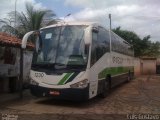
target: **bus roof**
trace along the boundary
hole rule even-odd
[[[58,26],[69,25],[80,25],[93,26],[99,26],[99,24],[95,22],[59,22],[59,23],[51,25],[41,28],[42,29],[54,27]],[[100,24],[100,26],[101,26],[101,25]]]
[[[104,27],[104,26],[96,22],[88,22],[84,21],[83,23],[83,21],[75,22],[71,21],[73,22],[69,22],[61,21],[63,22],[59,22],[56,24],[50,25],[42,28],[40,29],[44,29],[54,27],[68,25],[83,25],[95,27],[102,26],[103,27],[107,30],[110,30]],[[130,46],[132,45],[125,40],[119,36],[122,40],[123,43],[124,41],[124,43],[129,45]],[[114,34],[118,36],[117,34],[112,31]]]

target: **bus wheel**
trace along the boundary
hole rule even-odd
[[[129,70],[127,78],[127,82],[130,82],[131,80],[131,74]]]
[[[101,94],[99,95],[103,98],[104,98],[109,94],[110,88],[109,79],[106,79],[104,82],[103,86],[103,90]]]

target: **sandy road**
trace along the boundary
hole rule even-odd
[[[100,119],[104,119],[108,118],[109,120],[118,119],[122,119],[126,118],[127,120],[127,114],[131,114],[135,113],[140,114],[160,114],[160,76],[141,76],[133,80],[129,83],[125,83],[117,87],[113,90],[111,92],[109,96],[108,96],[104,99],[97,97],[91,100],[84,102],[61,101],[54,100],[52,99],[36,98],[32,96],[27,92],[26,92],[23,100],[14,100],[0,105],[0,113],[5,114],[10,114],[19,115],[19,119],[26,120],[35,119],[44,120],[53,119],[51,120],[57,119],[61,120],[62,119],[68,120],[81,119],[87,120],[91,119],[95,120]]]

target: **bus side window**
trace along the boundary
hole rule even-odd
[[[109,52],[110,48],[109,47],[109,41],[110,43],[109,36],[109,32],[103,28],[101,27],[99,27],[99,31],[98,32],[94,31],[92,31],[92,43],[91,58],[91,66],[96,62],[107,52]]]
[[[97,47],[97,43],[98,45],[97,36],[98,38],[97,34],[99,33],[93,31],[92,34],[92,41],[91,54],[91,66],[95,64],[94,63],[97,61],[97,49],[96,51]]]
[[[119,48],[121,45],[118,40],[118,38],[113,34],[115,33],[111,32],[111,41],[112,47],[112,51],[119,52],[120,52],[119,49]]]
[[[109,36],[109,32],[102,27],[99,27],[98,40],[98,46],[100,50],[99,57],[99,58],[103,56],[106,52],[109,52],[110,48],[109,49],[110,40]]]

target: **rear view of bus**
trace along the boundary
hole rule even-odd
[[[75,99],[79,100],[84,99],[88,99],[89,97],[89,85],[87,69],[88,62],[89,48],[89,43],[86,42],[87,37],[86,32],[89,32],[87,28],[89,26],[85,25],[64,25],[58,24],[56,25],[55,25],[44,28],[41,29],[40,32],[39,36],[36,41],[36,49],[33,56],[33,60],[30,74],[31,82],[31,93],[36,96],[42,96],[51,97],[59,99]]]

